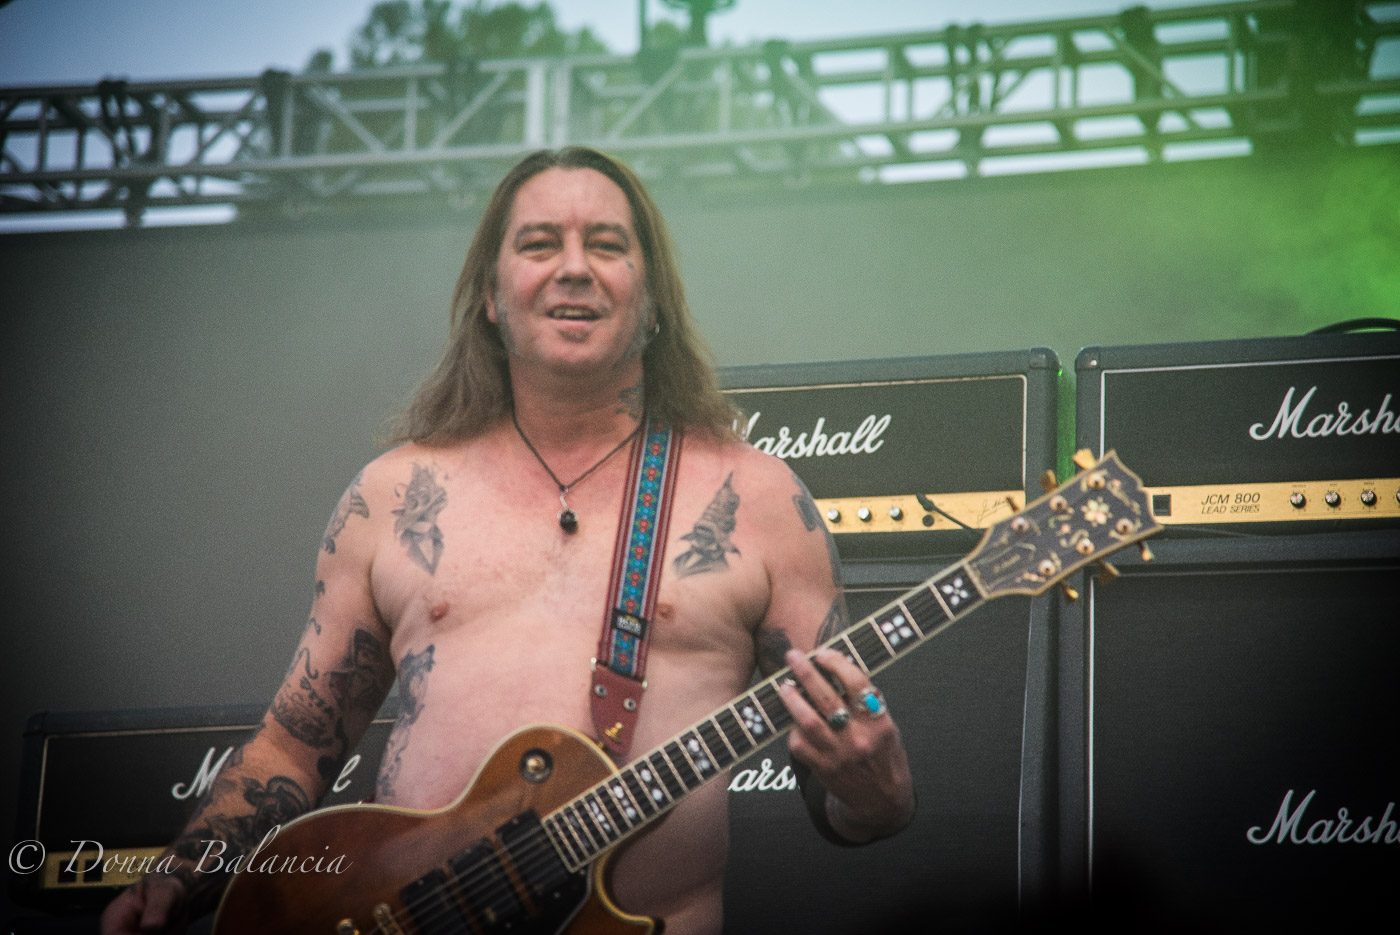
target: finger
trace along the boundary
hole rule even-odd
[[[789,650],[786,659],[806,695],[809,702],[824,718],[845,704],[845,700],[830,683],[827,678],[806,655],[797,650]]]
[[[845,688],[845,699],[852,699],[871,684],[865,672],[843,653],[829,648],[820,648],[814,653],[817,664],[838,678]]]

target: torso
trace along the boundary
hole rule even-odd
[[[560,530],[558,491],[507,426],[450,449],[407,446],[389,452],[365,469],[362,486],[377,527],[370,582],[375,606],[392,635],[391,649],[405,711],[388,743],[377,794],[379,803],[434,809],[456,800],[486,756],[504,736],[532,723],[560,724],[596,738],[589,707],[590,659],[596,655],[627,468],[625,450],[568,494],[580,525],[573,535]],[[736,441],[685,438],[657,608],[651,627],[645,696],[631,752],[645,752],[745,690],[755,665],[754,631],[767,610],[770,591],[760,524],[745,521],[745,490],[773,472],[775,462]],[[667,918],[668,932],[717,931],[727,832],[725,785],[721,780],[686,799],[668,819],[626,849],[613,863],[613,892],[623,909]],[[693,545],[684,539],[727,484],[738,503],[719,497],[737,515],[731,539],[699,559],[701,570],[682,575],[673,563]],[[404,509],[406,502],[432,503],[414,528],[417,540],[404,540],[403,517],[383,508]],[[442,543],[434,563],[434,525]],[[415,559],[407,542],[418,542]]]

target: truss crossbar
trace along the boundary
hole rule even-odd
[[[414,66],[360,72],[154,82],[0,89],[0,214],[120,208],[135,223],[146,209],[161,206],[262,202],[300,211],[339,199],[415,195],[468,204],[490,189],[504,167],[539,146],[594,145],[627,158],[643,176],[705,188],[806,184],[870,184],[891,168],[937,167],[945,178],[978,175],[1011,158],[1133,149],[1149,161],[1212,146],[1240,151],[1306,141],[1342,146],[1400,144],[1400,3],[1357,3],[1352,16],[1321,21],[1291,0],[1251,0],[1217,5],[993,26],[951,26],[939,31],[677,52],[672,58],[599,56],[479,61],[468,67]]]

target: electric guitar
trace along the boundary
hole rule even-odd
[[[611,851],[669,812],[682,798],[787,732],[793,724],[776,688],[791,672],[786,668],[653,750],[618,770],[593,741],[573,730],[540,725],[522,729],[499,744],[455,803],[433,812],[369,805],[337,806],[307,814],[265,839],[232,878],[216,917],[214,935],[369,935],[430,935],[434,933],[624,933],[646,935],[661,930],[662,921],[623,912],[606,893],[604,869]],[[987,601],[1006,594],[1039,594],[1090,562],[1157,532],[1140,480],[1111,453],[1095,465],[1085,451],[1075,457],[1083,473],[988,530],[973,553],[827,642],[871,675]]]

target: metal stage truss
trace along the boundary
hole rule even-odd
[[[119,208],[133,225],[152,207],[261,204],[292,215],[327,206],[411,196],[461,206],[473,204],[520,155],[537,147],[587,144],[619,154],[650,181],[708,191],[780,186],[868,184],[905,178],[962,177],[1054,167],[1054,161],[1128,152],[1136,162],[1246,153],[1277,145],[1391,146],[1400,141],[1400,3],[1255,1],[1005,25],[957,25],[930,32],[617,55],[488,60],[321,74],[265,73],[258,77],[6,89],[0,92],[0,216]]]

